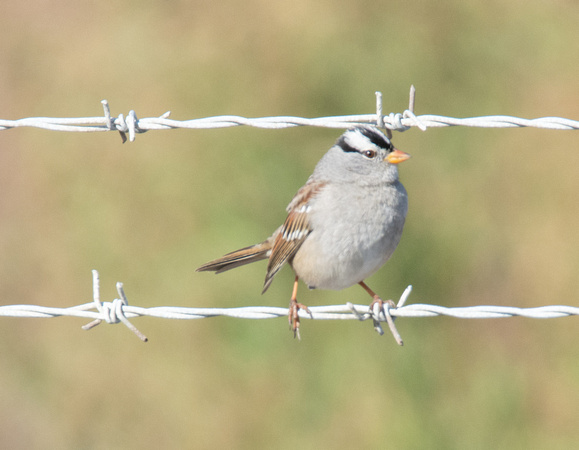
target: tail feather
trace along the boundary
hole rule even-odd
[[[227,254],[222,257],[204,264],[195,270],[198,272],[203,271],[213,271],[216,273],[221,273],[231,269],[268,258],[271,251],[271,244],[267,241],[262,243],[240,249],[236,251]]]

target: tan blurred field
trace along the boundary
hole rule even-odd
[[[87,321],[71,318],[44,320],[0,318],[0,447],[16,449],[251,448],[308,449],[393,448],[397,449],[576,448],[579,436],[579,318],[474,320],[443,318],[398,320],[405,347],[399,348],[390,336],[379,337],[368,323],[303,320],[301,343],[292,339],[285,320],[250,321],[220,318],[196,321],[133,319],[151,341],[143,344],[122,326],[101,325],[87,333],[79,328]],[[248,116],[293,115],[309,117],[373,112],[375,90],[383,91],[385,112],[402,112],[407,106],[409,85],[417,86],[417,113],[460,117],[505,114],[528,118],[558,116],[579,120],[579,3],[570,0],[401,2],[341,1],[135,1],[125,2],[8,0],[0,21],[0,118],[99,116],[104,97],[110,102],[113,116],[134,109],[139,117],[157,116],[170,109],[177,120],[225,114]],[[221,307],[259,305],[287,306],[293,273],[285,268],[264,296],[260,295],[266,264],[256,264],[218,276],[193,271],[203,262],[266,237],[285,219],[285,206],[341,131],[309,128],[277,130],[239,129],[151,131],[123,145],[117,133],[65,133],[23,128],[0,132],[0,303],[67,307],[92,300],[91,269],[100,270],[103,300],[116,297],[115,282],[123,280],[130,304],[146,307],[163,306]],[[409,302],[457,306],[492,304],[524,307],[579,303],[579,132],[526,129],[470,129],[456,127],[394,134],[394,143],[414,157],[401,167],[401,177],[409,193],[410,209],[402,242],[389,263],[368,281],[385,298],[397,298],[408,283],[415,287]],[[302,285],[299,300],[309,305],[369,302],[364,292],[356,287],[340,292],[308,291]]]

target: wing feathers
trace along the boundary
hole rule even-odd
[[[275,275],[282,267],[285,263],[293,257],[312,230],[309,218],[310,201],[318,194],[320,190],[324,187],[325,183],[308,181],[298,192],[288,207],[289,213],[283,225],[276,235],[269,260],[262,294],[268,289]]]

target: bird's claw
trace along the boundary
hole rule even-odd
[[[297,302],[295,299],[291,299],[289,308],[288,313],[288,319],[291,331],[293,331],[294,337],[301,341],[299,329],[300,325],[299,310],[301,309],[307,312],[311,316],[313,315],[307,306]]]

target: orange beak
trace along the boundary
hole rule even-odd
[[[386,161],[391,164],[398,164],[410,158],[412,156],[408,154],[395,148],[391,153],[389,153],[385,160]]]

